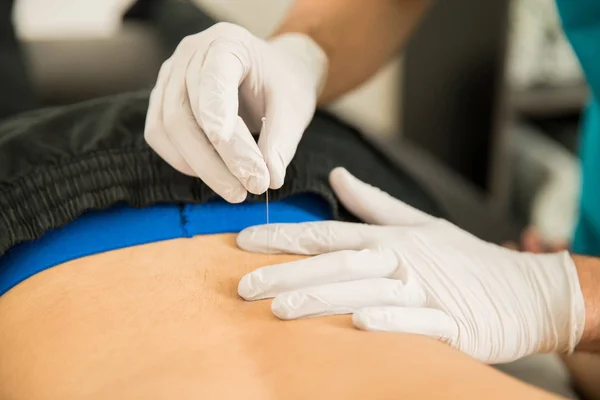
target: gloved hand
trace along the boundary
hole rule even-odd
[[[322,49],[305,34],[285,34],[268,41],[256,37],[243,28],[229,23],[220,23],[202,32],[185,38],[162,67],[151,95],[145,130],[146,141],[163,159],[180,172],[198,177],[225,200],[235,203],[244,201],[248,191],[259,195],[269,188],[276,189],[283,185],[286,169],[294,155],[298,144],[315,111],[318,92],[326,76],[327,58]],[[259,132],[258,146],[249,132]],[[262,117],[266,118],[262,128]]]
[[[342,168],[331,172],[330,183],[342,203],[360,219],[372,225],[330,221],[298,224],[277,224],[248,228],[239,234],[237,241],[241,249],[267,253],[269,243],[273,252],[319,255],[308,259],[261,268],[243,277],[238,286],[239,295],[248,301],[274,297],[272,312],[281,319],[353,313],[353,324],[360,329],[420,334],[441,340],[479,360],[489,363],[507,362],[538,352],[571,352],[580,341],[585,321],[584,301],[575,265],[567,252],[548,255],[521,253],[482,241],[445,220],[431,217],[358,180]]]

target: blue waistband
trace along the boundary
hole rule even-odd
[[[194,205],[163,204],[140,209],[124,206],[120,206],[107,210],[87,212],[66,226],[48,232],[41,238],[35,241],[19,244],[8,251],[0,260],[0,296],[26,279],[44,270],[65,262],[90,255],[126,247],[176,238],[189,237],[202,234],[235,233],[247,227],[266,223],[266,208],[264,203],[254,203],[230,204],[220,200],[210,202]],[[269,212],[270,222],[285,223],[317,221],[331,219],[331,211],[325,200],[315,195],[304,194],[291,197],[281,201],[269,203]]]

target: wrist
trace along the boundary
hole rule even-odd
[[[576,268],[584,300],[585,308],[585,324],[582,336],[578,346],[577,350],[585,351],[600,352],[600,259],[573,255],[572,258]]]
[[[552,353],[571,354],[581,341],[585,327],[585,300],[583,296],[576,264],[567,251],[557,253],[536,254],[530,253],[518,253],[523,264],[524,278],[531,282],[530,286],[533,290],[530,300],[525,301],[522,295],[518,297],[527,311],[525,336],[533,339],[527,354],[546,353]]]
[[[314,85],[316,95],[318,97],[324,88],[328,70],[328,56],[321,46],[308,35],[301,33],[284,33],[269,40],[269,44],[283,54],[286,54],[289,58],[293,60],[294,67],[301,66],[303,70],[311,80]]]

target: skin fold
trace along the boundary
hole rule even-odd
[[[237,283],[244,274],[261,266],[302,258],[298,256],[252,254],[241,251],[235,246],[235,235],[209,235],[188,239],[179,239],[123,249],[75,260],[45,271],[25,281],[0,298],[0,398],[5,400],[88,399],[294,399],[489,398],[513,398],[546,399],[552,396],[507,376],[431,339],[410,335],[363,332],[352,328],[349,315],[287,322],[278,321],[270,312],[270,301],[246,303],[237,296]]]

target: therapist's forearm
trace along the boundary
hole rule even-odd
[[[576,265],[585,303],[586,320],[583,335],[577,350],[600,353],[600,259],[580,256],[573,256]]]
[[[305,33],[318,43],[328,55],[329,61],[328,77],[320,98],[321,103],[330,101],[355,88],[374,74],[396,53],[400,50],[426,10],[430,0],[296,0],[289,14],[274,35],[290,32]]]

